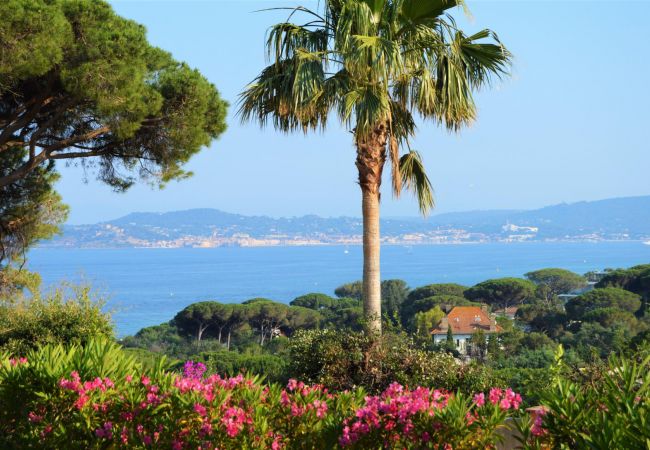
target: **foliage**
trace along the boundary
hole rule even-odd
[[[536,289],[535,284],[528,280],[517,278],[501,278],[488,280],[478,284],[466,290],[464,294],[468,299],[486,303],[494,307],[501,308],[520,304],[525,300],[533,296]]]
[[[642,315],[646,314],[648,307],[648,301],[650,301],[650,264],[644,264],[631,267],[627,269],[622,269],[610,270],[599,281],[596,286],[597,288],[614,287],[619,287],[637,294],[641,296],[643,300],[642,308],[638,314]]]
[[[650,438],[650,428],[647,421],[650,416],[650,358],[628,359],[612,356],[609,361],[609,366],[598,383],[578,383],[560,375],[566,368],[558,353],[559,360],[554,370],[555,375],[551,388],[542,391],[541,400],[544,410],[537,431],[536,442],[556,448],[646,448]]]
[[[586,286],[586,279],[582,276],[568,270],[557,268],[547,268],[526,273],[524,276],[538,285],[538,292],[543,294],[542,296],[546,301],[550,301],[554,297],[560,294],[565,294],[575,290]]]
[[[290,334],[298,328],[313,328],[318,327],[322,319],[321,313],[309,308],[298,306],[289,306],[266,299],[256,298],[245,301],[241,304],[224,304],[214,301],[208,301],[191,304],[177,314],[171,323],[183,336],[194,337],[199,345],[203,336],[215,338],[219,344],[223,344],[230,348],[232,336],[240,337],[247,330],[251,330],[259,336],[259,344],[263,345],[281,334]],[[308,302],[307,296],[298,302]]]
[[[269,354],[243,354],[235,352],[222,351],[218,352],[203,352],[192,357],[193,360],[205,363],[207,370],[206,374],[216,374],[231,377],[238,375],[239,373],[262,377],[269,382],[284,382],[288,381],[287,359],[283,357]]]
[[[363,294],[363,285],[361,281],[354,281],[356,282],[347,283],[340,286],[335,289],[335,295],[340,298],[353,298],[361,301]]]
[[[437,284],[431,284],[417,288],[411,291],[408,296],[408,301],[413,302],[420,299],[437,296],[453,296],[462,298],[467,287],[453,283],[439,283]]]
[[[603,277],[599,281],[596,286],[597,288],[614,287],[619,287],[638,294],[642,296],[646,296],[650,295],[650,264],[644,264],[631,267],[627,269],[618,269],[610,271]]]
[[[121,174],[118,167],[131,171],[140,169],[140,176],[155,176],[164,181],[182,177],[181,164],[224,131],[226,106],[213,86],[196,71],[174,60],[168,53],[148,44],[143,26],[115,14],[105,1],[71,0],[53,2],[42,0],[10,0],[2,3],[0,14],[5,19],[0,26],[0,41],[5,50],[0,57],[0,111],[0,152],[29,148],[31,152],[25,165],[6,175],[12,179],[0,179],[3,186],[20,178],[49,160],[91,157],[97,158],[99,178],[117,188],[127,187],[134,179]]]
[[[148,44],[143,26],[115,14],[108,2],[100,0],[5,0],[0,3],[0,108],[0,263],[14,259],[37,241],[51,237],[66,218],[67,211],[53,187],[58,177],[54,161],[74,161],[116,190],[128,189],[138,178],[153,182],[164,183],[190,176],[181,168],[190,158],[225,131],[226,105],[213,85],[198,72],[175,60],[166,52]]]
[[[461,389],[466,391],[481,390],[492,384],[493,379],[489,370],[481,367],[475,372],[462,367],[452,356],[444,352],[435,352],[418,349],[412,340],[402,335],[386,334],[378,339],[363,333],[343,333],[332,330],[314,330],[297,332],[290,341],[290,376],[321,384],[331,389],[337,390],[352,389],[360,386],[370,392],[378,392],[386,388],[394,381],[410,386],[418,385],[431,387],[435,386],[451,390]]]
[[[550,386],[552,382],[552,375],[548,367],[540,368],[533,368],[514,366],[510,367],[494,370],[495,376],[500,379],[502,384],[510,387],[517,392],[521,393],[524,400],[524,404],[529,407],[539,406],[541,400],[540,395],[541,391]]]
[[[405,281],[398,279],[390,279],[381,281],[381,291],[382,311],[384,315],[392,319],[398,316],[401,305],[405,300],[409,292],[409,287]]]
[[[428,336],[431,331],[438,325],[441,320],[445,315],[438,305],[428,311],[420,312],[416,313],[414,320],[416,330],[416,334]]]
[[[0,295],[11,295],[11,278],[19,274],[7,264],[14,262],[22,263],[25,250],[40,240],[50,238],[59,232],[59,226],[67,219],[68,208],[61,203],[61,198],[54,190],[54,185],[59,177],[53,163],[36,169],[10,185],[0,185]],[[26,149],[14,148],[10,151],[3,151],[0,144],[0,180],[21,165],[27,153]],[[0,111],[0,130],[1,132],[2,117]],[[3,89],[0,83],[0,96]]]
[[[620,288],[611,287],[603,288],[595,289],[570,300],[566,305],[566,310],[569,317],[574,320],[580,320],[589,312],[598,308],[605,308],[614,307],[634,314],[641,306],[640,296]]]
[[[23,268],[21,269],[8,265],[0,268],[0,304],[11,304],[25,298],[27,291],[32,296],[36,296],[40,294],[41,278],[39,274]]]
[[[518,309],[516,315],[516,320],[521,323],[528,325],[531,331],[543,332],[552,337],[558,337],[564,329],[567,322],[566,313],[563,308],[552,306],[540,303],[522,304]]]
[[[150,369],[143,369],[114,344],[104,341],[91,341],[84,347],[45,346],[18,360],[0,356],[0,445],[4,448],[59,448],[74,449],[101,448],[202,448],[206,449],[265,448],[309,449],[324,448],[375,448],[378,441],[404,448],[439,448],[446,445],[455,448],[480,449],[493,446],[501,439],[498,431],[509,420],[520,415],[521,397],[512,391],[493,388],[488,392],[469,396],[419,387],[410,390],[395,382],[376,396],[368,396],[360,389],[332,394],[319,385],[306,385],[291,378],[285,388],[278,385],[264,385],[256,378],[239,376],[224,378],[215,375],[206,377],[204,364],[188,361],[183,368],[183,376],[167,372],[163,364]]]
[[[336,301],[337,300],[325,294],[317,293],[310,293],[298,297],[291,301],[290,304],[292,306],[299,306],[316,310],[319,310],[327,308],[331,308]]]
[[[126,347],[141,348],[156,353],[164,353],[168,355],[175,355],[182,352],[182,348],[188,345],[187,339],[179,334],[179,329],[168,323],[144,328],[140,330],[133,336],[127,336],[121,340],[121,344]]]
[[[36,297],[13,304],[0,305],[0,348],[13,354],[19,355],[30,349],[46,344],[53,344],[84,343],[96,336],[113,336],[113,325],[109,315],[102,311],[103,300],[94,298],[89,286],[66,285],[43,297]]]

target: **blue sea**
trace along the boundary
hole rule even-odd
[[[362,278],[362,249],[358,246],[312,246],[305,247],[225,248],[199,249],[35,249],[29,253],[28,268],[41,273],[45,286],[53,286],[65,280],[90,282],[107,300],[107,308],[112,311],[118,334],[122,336],[135,333],[142,327],[155,325],[169,320],[186,305],[207,299],[225,302],[239,302],[254,297],[264,297],[287,303],[299,295],[311,292],[331,294],[338,285]],[[563,243],[501,243],[417,246],[383,246],[382,251],[382,279],[401,278],[412,287],[439,282],[453,282],[469,285],[491,278],[522,275],[528,271],[548,267],[562,267],[579,273],[611,267],[623,267],[650,262],[650,246],[636,242]]]

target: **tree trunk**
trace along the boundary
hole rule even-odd
[[[375,126],[371,133],[366,136],[357,136],[356,142],[357,148],[357,155],[356,164],[359,175],[359,183],[362,193],[363,237],[363,251],[364,255],[363,276],[363,297],[364,315],[368,331],[381,335],[381,290],[380,267],[380,228],[379,217],[380,189],[383,169],[386,158],[386,147],[388,136],[388,128],[384,122]]]
[[[198,329],[197,338],[197,343],[199,346],[204,332],[207,328],[207,326],[205,326],[202,324],[200,324]]]
[[[229,328],[228,332],[227,341],[227,348],[228,352],[230,350],[231,336],[231,331]]]

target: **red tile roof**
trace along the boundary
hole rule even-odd
[[[455,306],[436,328],[432,330],[431,334],[447,334],[447,324],[452,327],[453,334],[471,334],[475,331],[481,329],[489,333],[491,332],[502,331],[502,328],[496,324],[495,320],[491,318],[485,310],[478,306]],[[496,328],[491,329],[491,325]]]

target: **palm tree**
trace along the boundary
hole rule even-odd
[[[276,129],[286,132],[325,129],[332,112],[352,131],[357,152],[356,163],[362,195],[364,265],[363,270],[363,289],[364,311],[369,330],[381,333],[380,256],[379,208],[382,174],[387,157],[391,164],[393,194],[398,197],[403,187],[413,191],[418,199],[420,209],[424,215],[434,206],[432,188],[418,152],[411,149],[409,140],[416,134],[415,118],[428,119],[453,131],[471,123],[477,115],[472,92],[507,73],[511,56],[491,30],[484,30],[470,36],[463,33],[446,11],[461,4],[461,0],[323,0],[323,14],[304,7],[292,8],[288,21],[271,27],[266,44],[270,63],[241,94],[239,113],[243,121],[255,119],[264,127],[270,120]],[[297,17],[305,18],[301,24],[288,22]]]

